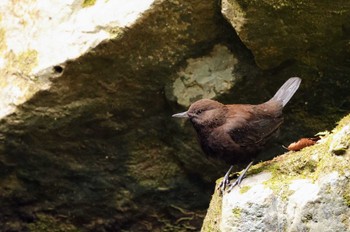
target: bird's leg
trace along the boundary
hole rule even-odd
[[[226,173],[217,189],[219,190],[220,189],[222,193],[225,191],[226,186],[230,185],[229,184],[229,176],[232,170],[233,166],[232,164],[229,169]]]
[[[230,185],[228,190],[226,191],[229,192],[236,186],[240,186],[240,184],[244,178],[247,172],[253,163],[253,162],[254,161],[250,162],[246,168],[245,168],[241,174],[236,180],[235,182]]]

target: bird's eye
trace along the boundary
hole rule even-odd
[[[197,110],[196,113],[197,115],[201,114],[204,110]]]

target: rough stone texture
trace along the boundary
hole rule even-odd
[[[15,111],[15,106],[21,104],[34,95],[37,91],[48,89],[50,85],[50,79],[61,73],[60,69],[52,70],[53,66],[80,56],[103,41],[120,35],[122,28],[129,26],[136,21],[144,11],[148,9],[154,1],[150,0],[124,2],[120,1],[98,1],[92,6],[87,5],[80,1],[65,0],[48,2],[43,0],[36,1],[32,0],[23,1],[19,4],[15,4],[11,1],[5,0],[0,2],[0,10],[1,14],[0,23],[0,73],[2,77],[1,86],[0,118]]]
[[[226,168],[206,159],[200,151],[192,129],[188,123],[183,123],[169,118],[173,113],[184,110],[171,95],[174,82],[189,60],[218,60],[211,53],[216,44],[227,47],[237,61],[232,70],[232,75],[224,78],[235,80],[231,90],[215,97],[225,103],[258,103],[270,98],[289,76],[300,75],[303,80],[302,86],[285,110],[286,120],[281,132],[279,148],[293,139],[328,128],[350,109],[348,67],[330,54],[325,59],[335,61],[340,64],[322,69],[300,63],[286,63],[273,70],[262,71],[257,67],[251,54],[220,14],[218,1],[178,1],[174,0],[160,1],[107,1],[103,0],[67,1],[27,1],[1,1],[0,34],[0,110],[2,118],[0,124],[0,228],[4,231],[190,231],[199,229],[214,185],[213,180],[225,172]],[[341,146],[334,146],[340,154],[345,143],[339,140]],[[271,157],[279,152],[267,152]],[[222,59],[231,59],[229,54]],[[342,51],[346,54],[346,45]],[[201,96],[202,92],[193,95]]]
[[[264,69],[269,69],[274,68],[287,61],[296,60],[309,66],[321,68],[325,68],[329,65],[342,66],[346,68],[347,59],[350,53],[349,38],[350,40],[350,4],[348,0],[337,1],[337,5],[327,0],[297,1],[273,0],[261,1],[239,0],[222,0],[222,12],[234,28],[242,41],[252,52],[258,65]],[[334,59],[329,59],[329,57],[334,57]]]
[[[258,74],[254,79],[243,78],[249,86],[258,86],[258,88],[243,88],[244,84],[240,83],[240,88],[232,94],[232,99],[238,99],[247,103],[257,103],[269,99],[265,96],[271,96],[278,87],[277,80],[285,80],[287,76],[300,76],[303,81],[299,90],[285,109],[285,121],[280,136],[280,141],[292,141],[299,137],[311,136],[321,130],[331,129],[336,121],[350,111],[350,96],[349,91],[350,81],[349,77],[350,37],[349,23],[350,13],[350,3],[346,1],[340,1],[335,4],[326,0],[316,1],[289,1],[277,0],[257,1],[235,0],[222,0],[222,7],[223,15],[235,30],[242,43],[251,51],[253,58],[261,69],[266,70],[262,75]],[[289,127],[294,130],[283,131]],[[265,80],[261,81],[260,77]]]
[[[326,136],[316,145],[306,148],[299,152],[291,152],[266,163],[261,163],[252,168],[247,178],[243,180],[240,188],[236,188],[223,196],[221,207],[211,204],[204,222],[209,224],[203,224],[202,231],[212,231],[207,229],[212,226],[219,231],[294,231],[350,231],[349,191],[350,183],[350,156],[349,135],[350,115],[343,119],[338,127],[334,129],[332,133]],[[342,144],[342,154],[331,148],[333,143]],[[221,223],[215,224],[210,218],[215,217]],[[221,202],[216,199],[214,202]]]
[[[62,230],[118,231],[167,230],[186,231],[200,227],[211,190],[209,183],[222,172],[203,157],[197,146],[188,146],[196,143],[194,137],[189,133],[173,137],[179,126],[169,116],[174,113],[164,95],[164,86],[171,78],[172,71],[177,69],[185,59],[195,54],[203,54],[211,50],[214,44],[227,39],[225,26],[216,1],[207,2],[195,1],[181,3],[177,1],[157,1],[136,20],[118,24],[119,17],[126,18],[135,13],[126,11],[124,15],[119,15],[121,1],[102,1],[85,5],[80,1],[67,1],[40,8],[44,1],[27,1],[9,6],[10,2],[1,2],[2,12],[7,11],[9,17],[1,19],[3,67],[0,86],[2,118],[0,128],[0,173],[1,181],[0,226],[3,231],[47,231]],[[10,19],[10,13],[14,14],[11,18],[19,24],[16,33],[7,31],[6,25]],[[28,43],[18,52],[11,48],[10,42]],[[28,28],[20,24],[21,15],[30,18]],[[40,40],[47,32],[46,41],[39,50]],[[34,29],[33,35],[20,33],[28,33],[29,27]],[[136,12],[135,0],[130,6]],[[56,24],[50,21],[48,14],[52,16]],[[73,38],[61,39],[72,34]],[[114,16],[113,21],[106,16]],[[96,47],[96,43],[104,41]]]
[[[188,107],[192,103],[197,100],[205,98],[213,98],[230,90],[239,77],[232,75],[234,68],[237,63],[237,59],[233,55],[228,48],[220,45],[216,45],[210,55],[211,56],[194,59],[190,59],[187,61],[187,65],[185,69],[179,71],[176,75],[177,77],[172,86],[173,94],[176,98],[178,104]]]

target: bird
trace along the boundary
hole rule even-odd
[[[299,77],[291,77],[282,85],[271,99],[263,103],[254,105],[252,104],[223,104],[217,101],[209,99],[202,99],[191,104],[188,110],[184,112],[173,114],[172,117],[189,119],[195,130],[201,147],[206,156],[221,160],[231,165],[230,170],[226,173],[220,186],[223,192],[229,184],[229,176],[234,164],[242,164],[250,162],[246,169],[242,173],[235,183],[230,186],[229,191],[235,186],[239,185],[248,169],[252,164],[254,159],[272,138],[275,137],[283,121],[283,117],[282,110],[292,97],[300,86],[301,80]]]

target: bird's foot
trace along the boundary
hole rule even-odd
[[[242,181],[245,177],[247,172],[253,163],[253,161],[248,164],[248,165],[242,172],[240,176],[231,184],[230,185],[229,176],[232,170],[233,166],[231,164],[231,166],[223,178],[223,179],[217,188],[217,190],[220,190],[221,194],[222,192],[223,194],[228,186],[227,192],[229,192],[236,186],[240,186],[240,185]]]
[[[227,191],[228,192],[230,192],[235,186],[239,186],[240,188],[240,185],[243,179],[244,179],[247,172],[253,163],[253,161],[248,164],[248,165],[243,171],[240,176],[236,179],[234,183],[228,185],[229,187]]]
[[[224,192],[226,188],[229,184],[230,180],[229,182],[229,176],[232,170],[233,166],[231,165],[229,169],[226,173],[224,177],[223,178],[223,179],[217,188],[217,190],[220,190],[222,194],[223,192],[224,194]]]

